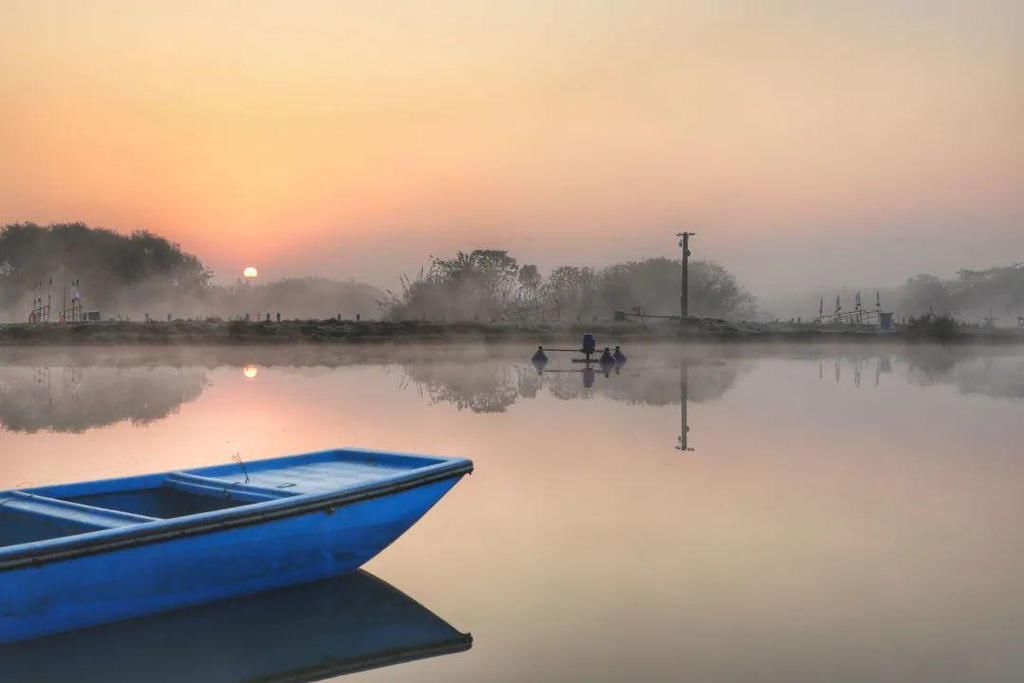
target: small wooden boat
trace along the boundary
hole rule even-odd
[[[0,642],[10,642],[330,577],[357,569],[408,529],[473,467],[470,460],[346,449],[119,479],[0,492]]]
[[[122,683],[156,680],[195,683],[279,682],[318,681],[354,672],[470,650],[473,636],[459,631],[418,602],[383,581],[361,570],[338,577],[259,593],[0,646],[0,680],[39,683],[95,682]]]

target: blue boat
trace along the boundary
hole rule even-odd
[[[362,570],[314,582],[0,646],[0,681],[43,683],[133,683],[139,681],[186,681],[190,683],[237,683],[241,681],[279,682],[318,681],[346,674],[470,650],[473,636],[458,630],[402,592]]]
[[[134,477],[0,492],[0,642],[10,642],[327,578],[355,570],[405,532],[473,467],[470,460],[347,449]]]

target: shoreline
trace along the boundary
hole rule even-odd
[[[185,346],[320,344],[356,345],[390,343],[443,344],[473,342],[494,343],[511,342],[536,344],[575,343],[586,331],[596,335],[599,345],[646,341],[667,342],[793,342],[802,343],[871,342],[974,344],[999,345],[1024,343],[1024,330],[1013,328],[961,328],[941,336],[899,327],[887,332],[861,328],[826,328],[807,325],[737,323],[709,319],[692,319],[682,326],[678,323],[602,322],[560,322],[540,323],[498,322],[360,321],[328,319],[322,320],[267,322],[222,321],[114,322],[51,324],[0,323],[0,347],[104,345]]]

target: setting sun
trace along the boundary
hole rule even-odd
[[[258,270],[252,266],[247,266],[243,271],[243,277],[250,279],[255,279],[258,275]]]

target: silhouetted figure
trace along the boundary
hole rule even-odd
[[[616,363],[615,359],[612,354],[609,347],[605,347],[603,351],[599,361],[602,366],[611,366]]]
[[[356,320],[358,323],[361,319],[361,316],[358,312],[356,315]]]
[[[582,340],[582,353],[588,356],[596,351],[596,340],[593,334],[589,333],[584,333]]]
[[[279,324],[281,321],[281,313],[279,312],[277,312],[276,316],[276,320]]]
[[[614,350],[613,357],[617,364],[621,364],[625,363],[627,359],[621,348],[617,345]]]
[[[537,350],[531,359],[535,363],[541,362],[545,364],[548,360],[548,356],[544,353],[542,346],[538,346]]]

